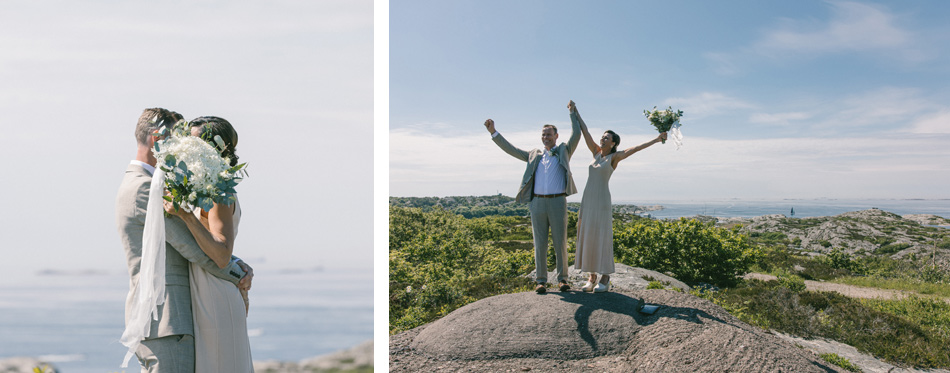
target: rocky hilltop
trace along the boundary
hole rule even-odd
[[[658,272],[617,264],[611,292],[599,294],[551,291],[542,295],[531,292],[494,296],[469,304],[436,321],[390,337],[390,370],[396,372],[433,371],[538,371],[571,372],[576,371],[621,372],[746,371],[835,372],[841,369],[820,359],[813,353],[797,347],[795,341],[745,324],[713,303],[677,290],[689,289],[681,282]],[[660,306],[653,315],[639,312],[644,304]],[[576,284],[582,280],[582,273],[572,268],[569,281]],[[645,290],[650,282],[661,282],[668,290]]]
[[[711,302],[685,293],[667,290],[637,290],[619,289],[610,293],[552,292],[540,295],[530,292],[495,296],[467,305],[434,322],[390,337],[390,370],[396,372],[435,371],[530,371],[559,372],[587,371],[630,372],[679,372],[690,371],[713,372],[731,371],[740,372],[780,371],[797,372],[837,372],[842,370],[785,340],[742,322]],[[638,312],[645,303],[661,306],[653,315]]]
[[[950,231],[932,227],[950,225],[950,220],[934,215],[908,215],[902,216],[878,209],[869,209],[827,217],[803,218],[789,218],[784,215],[768,215],[751,218],[733,218],[720,220],[720,224],[733,225],[742,223],[744,232],[754,235],[770,234],[778,240],[786,240],[790,248],[814,255],[826,254],[836,249],[855,255],[887,255],[897,259],[908,257],[929,258],[935,265],[950,266]]]

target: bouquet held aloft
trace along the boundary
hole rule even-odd
[[[674,141],[678,150],[682,145],[682,134],[679,129],[681,125],[679,121],[680,117],[683,116],[683,110],[678,110],[674,111],[671,106],[667,108],[669,109],[657,110],[655,106],[653,111],[644,110],[644,115],[659,132],[668,132],[669,137]]]

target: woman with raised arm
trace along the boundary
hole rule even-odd
[[[578,121],[587,145],[593,155],[593,160],[589,166],[589,176],[584,190],[578,219],[575,264],[576,268],[589,273],[589,280],[582,286],[581,291],[606,292],[610,289],[609,275],[615,271],[614,266],[611,195],[609,189],[609,179],[620,162],[635,153],[665,139],[668,133],[663,132],[657,138],[637,146],[617,151],[620,140],[619,135],[608,129],[601,138],[599,145],[592,138],[585,123],[581,118],[573,101],[568,104],[572,120]],[[598,273],[602,275],[599,282],[597,278]]]
[[[228,282],[211,275],[199,266],[191,264],[190,275],[195,338],[195,372],[253,372],[246,318],[248,307],[247,293]],[[166,201],[165,208],[168,213],[179,216],[183,220],[202,250],[220,267],[225,267],[232,259],[232,254],[241,214],[240,206],[236,198],[231,205],[215,203],[208,212],[197,207],[193,213],[178,209]],[[230,161],[231,168],[237,165],[238,158],[235,153],[238,137],[236,132],[228,121],[220,117],[206,116],[197,118],[189,122],[192,136],[200,137],[219,150],[222,156]]]

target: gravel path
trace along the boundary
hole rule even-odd
[[[863,287],[845,284],[805,280],[806,290],[811,291],[830,291],[839,293],[846,296],[854,298],[875,299],[883,299],[888,300],[905,298],[910,295],[915,295],[915,292],[898,290]],[[764,281],[777,280],[777,276],[759,273],[749,273],[743,277],[749,279],[756,279]],[[945,302],[950,303],[950,298],[942,298]]]

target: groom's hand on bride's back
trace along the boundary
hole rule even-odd
[[[242,260],[238,260],[237,263],[246,274],[239,282],[237,285],[239,289],[241,289],[245,291],[249,291],[251,289],[251,285],[254,274],[253,273],[253,269]]]

